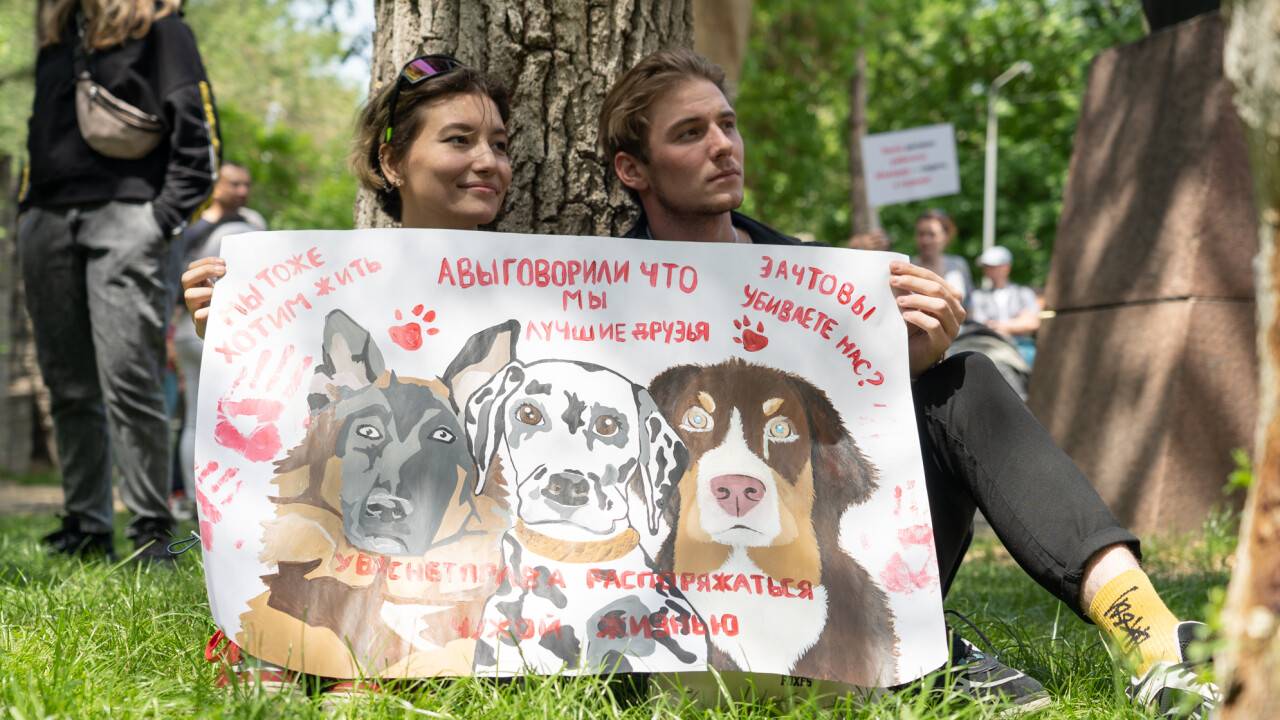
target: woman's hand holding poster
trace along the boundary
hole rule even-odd
[[[946,655],[936,563],[908,373],[906,330],[888,285],[890,254],[808,247],[706,244],[419,230],[257,233],[231,237],[222,245],[229,273],[217,286],[205,347],[196,471],[202,541],[213,619],[250,654],[297,670],[332,677],[741,670],[873,686],[901,684],[943,664]]]

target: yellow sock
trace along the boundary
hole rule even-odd
[[[1107,636],[1138,662],[1137,674],[1142,675],[1156,662],[1163,660],[1177,662],[1181,660],[1176,633],[1178,619],[1164,604],[1145,573],[1138,569],[1131,569],[1112,579],[1092,599],[1087,614]]]

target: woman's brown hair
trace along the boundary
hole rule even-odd
[[[63,32],[78,6],[83,8],[86,22],[85,28],[86,44],[90,50],[105,49],[122,43],[129,39],[138,39],[146,36],[155,20],[178,11],[182,0],[40,0],[37,22],[40,48],[56,44],[64,39]]]
[[[396,164],[403,159],[423,127],[427,106],[454,95],[475,93],[490,98],[494,103],[504,124],[509,120],[509,104],[508,93],[504,86],[475,69],[463,67],[426,79],[413,88],[402,88],[396,103],[396,118],[389,118],[389,103],[398,79],[380,90],[362,111],[357,121],[353,148],[348,163],[361,185],[374,193],[382,210],[398,223],[401,218],[402,204],[398,190],[390,186],[383,173],[380,152],[387,127],[395,127],[389,146],[389,161]]]
[[[943,210],[934,208],[927,210],[920,215],[916,220],[915,224],[918,225],[921,221],[930,220],[934,220],[938,221],[945,235],[948,243],[955,238],[957,231],[956,226],[948,214]]]

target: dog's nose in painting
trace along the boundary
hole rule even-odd
[[[753,477],[742,475],[721,475],[713,478],[710,483],[711,491],[718,504],[727,512],[735,517],[740,517],[746,514],[762,501],[766,491],[764,483]]]
[[[542,492],[543,497],[566,507],[577,507],[587,504],[590,486],[588,480],[578,475],[563,473],[557,473],[550,476],[548,483]]]
[[[395,521],[403,519],[413,511],[412,503],[408,500],[383,491],[374,491],[367,499],[365,503],[365,511],[368,516],[386,522]]]

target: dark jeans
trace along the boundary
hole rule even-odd
[[[1138,538],[1122,527],[1071,459],[1061,450],[985,355],[961,352],[923,374],[912,384],[942,587],[945,597],[973,537],[975,510],[980,510],[1016,562],[1036,581],[1082,617],[1080,591],[1085,565],[1096,552],[1121,542],[1141,557]]]
[[[112,463],[120,469],[122,502],[134,514],[132,528],[143,519],[173,522],[168,506],[170,453],[168,424],[162,389],[165,325],[172,306],[164,277],[170,249],[147,203],[108,202],[75,207],[33,208],[24,213],[19,224],[18,241],[28,309],[32,320],[40,369],[50,394],[64,493],[64,509],[87,533],[112,530]]]

